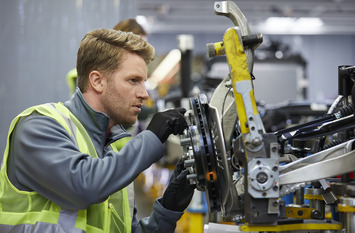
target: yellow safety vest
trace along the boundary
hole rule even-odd
[[[127,193],[125,188],[115,193],[102,203],[94,204],[88,207],[88,209],[75,211],[64,209],[34,191],[31,192],[18,190],[10,181],[7,175],[7,162],[9,150],[9,139],[20,117],[29,115],[35,111],[43,115],[48,116],[58,121],[69,133],[79,148],[82,153],[86,153],[93,157],[98,157],[93,144],[85,129],[76,117],[61,103],[55,103],[35,106],[28,109],[17,116],[11,123],[8,135],[7,143],[0,172],[0,232],[5,233],[9,232],[13,233],[17,232],[26,233],[43,232],[47,233],[68,232],[79,233],[83,232],[90,233],[131,233],[131,219]],[[121,149],[113,144],[111,146],[114,151]]]

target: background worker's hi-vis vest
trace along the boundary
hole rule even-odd
[[[112,195],[102,203],[91,205],[88,209],[75,211],[64,209],[34,191],[31,192],[18,190],[9,180],[7,173],[7,162],[9,151],[9,139],[20,117],[29,115],[35,111],[43,115],[51,117],[60,123],[69,133],[81,152],[88,154],[92,157],[98,157],[91,139],[82,125],[74,115],[61,103],[55,104],[45,104],[32,107],[19,114],[11,123],[8,136],[7,143],[0,172],[0,233],[15,233],[19,232],[24,233],[70,233],[112,233],[116,232],[123,233],[131,233],[131,218],[126,188]],[[116,151],[120,150],[112,144],[112,149]]]

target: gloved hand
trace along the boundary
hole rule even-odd
[[[186,127],[187,129],[187,124],[185,119],[183,115],[186,111],[186,109],[182,108],[178,108],[176,109],[168,110],[163,112],[159,112],[154,115],[152,119],[147,128],[147,130],[149,130],[153,132],[160,140],[163,144],[166,141],[170,134],[175,134],[173,135],[181,134]]]
[[[191,201],[196,185],[191,185],[186,177],[189,172],[184,168],[184,164],[182,159],[180,159],[177,164],[175,169],[170,179],[169,184],[164,193],[162,199],[162,206],[167,209],[174,211],[178,211],[181,212],[185,210],[188,206]]]

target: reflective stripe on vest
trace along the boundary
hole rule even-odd
[[[93,144],[85,129],[78,120],[62,103],[57,104],[48,104],[31,107],[20,114],[12,121],[8,134],[7,145],[5,150],[0,172],[0,232],[5,233],[9,232],[14,233],[18,232],[25,233],[29,232],[33,233],[38,232],[54,233],[61,232],[86,233],[130,232],[131,223],[129,218],[129,227],[124,224],[120,224],[120,229],[117,222],[128,222],[124,216],[128,214],[122,207],[119,215],[113,206],[125,205],[123,203],[109,203],[109,198],[105,201],[101,203],[92,205],[86,210],[73,211],[64,209],[45,198],[34,191],[30,192],[18,190],[9,180],[7,174],[7,162],[9,151],[10,137],[20,117],[31,115],[35,111],[43,115],[48,116],[59,122],[69,133],[73,141],[78,147],[82,153],[86,153],[93,157],[98,157]],[[126,192],[120,191],[112,196],[119,195]],[[123,221],[120,219],[124,217]]]
[[[116,210],[119,209],[123,209],[123,220],[122,222],[124,226],[125,230],[125,232],[131,232],[131,214],[133,214],[133,210],[131,213],[130,209],[130,205],[129,200],[127,193],[127,188],[129,187],[127,187],[122,190],[122,192],[118,192],[112,195],[111,196],[109,200],[114,199],[112,198],[117,198],[123,201],[117,201],[113,202],[113,206]],[[115,142],[110,144],[111,147],[114,152],[117,152],[122,149],[123,146],[131,139],[130,137],[126,137],[119,140]],[[116,206],[115,203],[118,203],[116,204],[122,203],[122,206]],[[130,188],[133,188],[133,183],[132,185],[131,183]]]

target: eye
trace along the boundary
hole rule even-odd
[[[133,83],[137,83],[139,81],[135,78],[131,78],[133,79],[129,79],[129,82]]]

